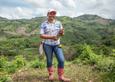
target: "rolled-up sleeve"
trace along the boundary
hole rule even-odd
[[[44,34],[44,27],[43,22],[40,27],[40,34]]]
[[[44,34],[44,29],[40,28],[40,34]]]
[[[61,29],[63,29],[63,26],[61,22],[59,22],[60,28]]]

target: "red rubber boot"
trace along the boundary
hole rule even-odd
[[[63,82],[69,82],[72,81],[68,78],[65,78],[64,75],[64,69],[62,68],[58,68],[58,72],[59,80]]]
[[[52,80],[50,81],[54,80],[54,74],[53,76],[54,72],[54,68],[53,67],[49,67],[48,70],[49,76],[49,80]]]

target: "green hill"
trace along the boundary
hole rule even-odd
[[[115,74],[115,20],[111,19],[106,19],[96,15],[90,15],[86,14],[88,15],[84,15],[77,17],[72,18],[65,16],[57,17],[57,19],[61,21],[65,30],[65,34],[61,39],[62,46],[64,53],[66,61],[66,74],[72,78],[72,82],[78,82],[76,81],[84,82],[88,82],[86,81],[93,82],[115,82],[115,78],[114,80]],[[37,82],[36,80],[40,80],[39,82],[43,82],[47,75],[42,71],[46,71],[45,66],[45,62],[46,60],[44,55],[40,56],[38,52],[38,46],[41,40],[39,37],[39,29],[42,22],[46,20],[46,17],[38,17],[30,19],[13,19],[13,20],[0,17],[0,82],[7,82],[7,80],[14,80],[14,82],[24,82],[24,81],[28,82],[33,81],[33,82]],[[56,59],[54,59],[54,64],[55,68],[57,66]],[[36,71],[40,72],[42,76],[38,75],[40,74],[35,73]],[[71,71],[71,74],[68,72]],[[28,71],[31,70],[31,72]],[[44,79],[39,79],[42,78]]]

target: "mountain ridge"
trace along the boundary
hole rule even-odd
[[[90,16],[94,17],[106,19],[111,20],[115,20],[115,19],[105,18],[98,15],[88,14],[84,14],[76,17],[62,16],[56,16],[59,17],[63,17],[74,18],[72,19],[78,18],[83,19],[87,17],[92,17]],[[9,19],[5,17],[0,16],[0,19],[4,19],[7,20],[5,19],[10,20],[26,20],[37,19],[47,17],[45,16],[35,17],[28,19],[24,18],[18,19]]]

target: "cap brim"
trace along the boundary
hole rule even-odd
[[[53,11],[49,12],[49,15],[54,16],[56,15],[56,11]]]

